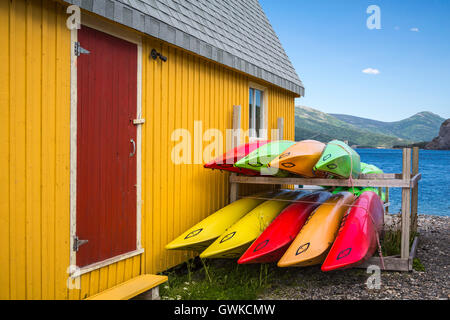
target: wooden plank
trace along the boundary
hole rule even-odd
[[[308,185],[317,185],[340,186],[348,186],[349,183],[348,180],[342,179],[316,179],[294,178],[286,178],[264,177],[252,177],[246,176],[230,175],[230,183],[236,183],[259,184],[276,184],[280,185],[285,184]],[[355,179],[353,182],[353,186],[358,187],[401,187],[405,188],[410,186],[410,182],[402,180],[396,179],[376,180]]]
[[[241,106],[239,105],[234,105],[233,108],[233,134],[232,147],[234,148],[240,145],[240,141],[241,137],[240,138],[241,131],[240,133],[241,127]]]
[[[278,119],[277,117],[277,122],[278,136],[278,140],[283,140],[284,138],[284,119],[283,117],[279,117]]]
[[[67,32],[66,23],[67,18],[61,5],[57,4],[54,9],[56,16],[56,41],[55,45],[56,53],[56,72],[55,113],[55,189],[55,238],[54,243],[55,249],[54,253],[55,259],[55,299],[67,299],[67,269],[70,263],[70,214],[69,210],[70,194],[70,109],[68,104],[70,100],[70,33]]]
[[[85,300],[127,300],[132,298],[155,287],[160,285],[168,280],[167,276],[163,276],[146,274],[131,279],[123,283],[106,290],[88,298]]]
[[[409,257],[409,248],[410,226],[410,204],[411,206],[410,196],[411,196],[409,187],[403,187],[402,190],[402,224],[401,247],[401,258],[405,259]],[[407,148],[403,148],[403,180],[409,183],[411,175],[411,149]]]
[[[0,9],[3,19],[0,20],[0,34],[4,35],[0,39],[0,47],[4,49],[0,51],[0,65],[2,65],[4,71],[0,73],[0,86],[1,90],[0,99],[0,133],[0,162],[0,197],[0,211],[1,215],[0,232],[0,261],[2,261],[2,272],[0,272],[0,300],[8,300],[10,297],[10,265],[9,259],[11,254],[10,235],[11,214],[10,209],[10,163],[10,102],[10,76],[8,67],[10,63],[9,22],[9,8],[10,2],[3,0],[0,4]]]
[[[409,271],[409,259],[404,259],[397,257],[384,257],[383,259],[385,268],[381,270],[388,271]],[[369,266],[374,265],[379,266],[381,269],[381,264],[380,257],[372,257],[367,260],[367,261],[360,265],[353,267],[356,268],[367,269]]]
[[[15,1],[10,3],[10,41],[11,45],[10,50],[10,108],[10,162],[9,160],[10,170],[10,243],[11,253],[9,259],[10,263],[10,299],[26,299],[26,260],[25,225],[26,200],[25,196],[26,184],[25,168],[26,164],[25,151],[26,142],[25,133],[26,130],[25,125],[25,84],[24,79],[26,79],[25,61],[26,43],[25,34],[26,24],[22,22],[25,20],[25,3]]]
[[[389,201],[389,187],[386,187],[385,190],[385,203],[387,203],[388,205]],[[385,211],[387,214],[389,211],[389,206],[386,206]]]
[[[400,173],[384,173],[382,174],[360,174],[358,178],[361,179],[373,180],[386,179],[402,179],[402,174]]]
[[[413,179],[411,179],[411,186],[412,190],[411,201],[411,211],[412,225],[412,229],[415,233],[417,230],[417,225],[418,203],[418,181],[419,181],[421,177],[419,173],[419,150],[418,146],[413,148],[412,171]]]
[[[230,203],[231,203],[237,200],[238,196],[238,183],[235,183],[231,182],[230,185]],[[231,176],[236,176],[236,174],[234,173],[232,173]]]
[[[42,274],[42,281],[43,291],[42,298],[45,300],[55,299],[55,227],[56,213],[55,202],[56,198],[55,189],[56,160],[55,151],[56,146],[55,142],[56,138],[56,90],[57,86],[54,80],[56,76],[56,34],[54,21],[56,19],[54,10],[48,2],[44,4],[43,12],[42,37],[42,58],[43,62],[42,75],[42,85],[45,90],[42,90],[42,121],[45,121],[45,125],[42,125],[42,150],[46,151],[41,153],[42,173],[42,179],[41,194],[42,200],[41,204],[42,220],[42,244],[41,248],[42,260],[42,264],[46,270]]]
[[[415,237],[413,244],[412,244],[410,253],[408,259],[401,258],[397,256],[391,256],[383,258],[385,267],[384,271],[412,271],[412,266],[413,260],[416,255],[418,244],[418,237]],[[381,269],[381,264],[380,257],[370,257],[367,261],[360,265],[353,267],[356,268],[362,268],[366,269],[369,265],[378,265]]]
[[[236,105],[234,106],[233,107],[233,125],[232,146],[230,147],[234,148],[237,147],[240,143],[241,118],[241,106],[237,105]],[[230,203],[231,203],[237,200],[239,192],[239,188],[238,184],[230,181],[230,192],[229,199]],[[231,174],[231,176],[236,176],[236,174]]]

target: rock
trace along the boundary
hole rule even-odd
[[[429,143],[425,146],[425,149],[436,150],[450,150],[450,119],[446,119],[443,123],[440,128],[439,135],[435,138]]]

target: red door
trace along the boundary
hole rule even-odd
[[[77,264],[80,268],[136,249],[136,138],[137,132],[132,120],[136,118],[137,100],[137,45],[82,25],[78,33],[78,41],[83,48],[90,52],[78,55],[77,64],[77,88],[78,92],[77,119],[77,188],[76,231],[79,247],[74,246]],[[88,240],[84,244],[79,240]]]

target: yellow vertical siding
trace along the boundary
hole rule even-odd
[[[2,131],[0,141],[0,232],[1,236],[0,255],[0,299],[45,299],[66,298],[66,269],[69,264],[69,124],[69,104],[70,70],[69,59],[70,38],[66,28],[63,7],[52,2],[30,1],[1,1],[0,8],[1,51],[0,56],[0,102],[0,126]]]
[[[223,132],[232,126],[232,105],[242,105],[242,129],[248,129],[248,83],[257,80],[151,38],[143,36],[142,112],[146,122],[142,127],[142,245],[145,250],[144,254],[112,264],[81,276],[80,290],[68,290],[66,284],[70,249],[70,32],[65,25],[66,17],[65,6],[50,0],[13,0],[0,2],[0,118],[0,299],[82,299],[143,273],[155,273],[171,267],[191,257],[193,253],[169,252],[164,249],[165,244],[194,224],[225,205],[228,200],[228,175],[222,172],[202,169],[202,164],[173,165],[171,161],[171,149],[177,142],[169,141],[174,128],[188,128],[194,140],[194,121],[202,121],[202,133],[211,128],[218,128]],[[268,117],[269,129],[276,128],[278,116],[284,118],[284,138],[294,139],[294,96],[284,90],[262,83],[268,87]],[[153,47],[169,58],[166,63],[148,58]],[[190,150],[194,160],[194,144]]]
[[[248,130],[248,95],[249,81],[256,80],[195,56],[152,39],[146,38],[143,45],[145,58],[154,47],[169,59],[164,63],[144,58],[143,105],[143,115],[147,120],[143,128],[143,182],[143,203],[144,223],[143,242],[145,249],[143,264],[145,272],[155,273],[182,262],[193,255],[180,252],[169,252],[163,248],[166,244],[185,230],[211,213],[226,205],[228,197],[228,175],[222,172],[203,169],[202,164],[189,164],[173,165],[170,158],[171,150],[177,142],[170,142],[171,131],[176,128],[187,128],[194,142],[194,121],[202,121],[202,133],[211,128],[217,128],[223,132],[232,126],[232,115],[233,105],[242,105],[242,128]],[[269,131],[277,128],[277,117],[284,117],[284,139],[294,139],[294,95],[283,90],[270,86],[268,90],[268,119]],[[192,159],[195,160],[194,147],[192,145]],[[204,140],[203,147],[210,143]]]

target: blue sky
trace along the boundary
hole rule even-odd
[[[261,4],[305,86],[306,92],[305,97],[297,100],[295,104],[306,105],[330,113],[343,113],[385,121],[396,121],[410,116],[421,111],[431,111],[445,118],[450,118],[450,0],[444,0],[289,0],[260,0]],[[366,21],[369,16],[366,12],[369,5],[379,5],[381,12],[381,30],[369,30],[366,25]],[[369,68],[376,69],[379,74],[368,74],[361,71]]]

